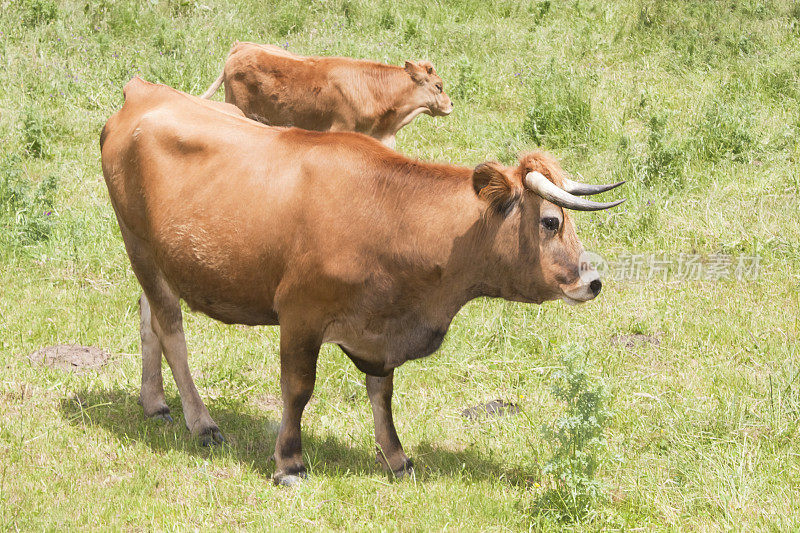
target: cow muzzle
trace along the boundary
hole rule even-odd
[[[446,116],[452,113],[454,108],[452,100],[448,99],[440,104],[437,101],[437,105],[431,110],[433,116]]]
[[[563,302],[573,305],[590,301],[599,295],[602,287],[602,282],[598,277],[590,282],[564,291],[562,298]]]
[[[598,271],[594,264],[596,260],[596,255],[589,252],[583,252],[580,257],[579,270],[579,276],[577,282],[567,287],[562,287],[563,294],[562,300],[569,304],[576,304],[589,301],[597,297],[601,291],[602,287],[602,282]]]

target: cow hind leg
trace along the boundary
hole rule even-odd
[[[282,419],[275,446],[274,458],[276,465],[273,481],[277,485],[292,485],[306,477],[306,468],[302,459],[301,420],[303,411],[312,394],[316,376],[316,365],[321,342],[316,335],[293,332],[282,326],[281,331],[280,352],[281,372],[280,381],[283,404]]]
[[[146,245],[128,230],[120,219],[120,228],[133,270],[144,292],[144,297],[140,301],[149,304],[140,310],[142,320],[148,310],[150,315],[150,329],[144,323],[141,327],[143,334],[143,384],[149,388],[141,393],[146,412],[158,408],[159,396],[163,399],[163,382],[160,377],[160,365],[157,374],[153,371],[160,364],[159,350],[155,347],[152,332],[155,336],[168,363],[179,391],[186,425],[192,434],[199,438],[203,445],[210,445],[224,441],[219,429],[211,417],[196,388],[188,367],[188,353],[182,323],[182,316],[179,298],[171,289],[155,263]],[[144,399],[151,403],[144,404]]]
[[[167,289],[166,284],[162,284],[162,291],[156,296],[145,291],[150,302],[152,311],[152,326],[158,338],[165,357],[170,367],[179,392],[186,426],[192,434],[200,439],[201,444],[208,446],[225,441],[217,425],[212,419],[195,386],[188,364],[188,354],[183,327],[179,299]]]
[[[377,461],[386,469],[392,472],[398,478],[413,474],[413,462],[408,458],[403,449],[397,434],[392,417],[391,402],[393,391],[393,371],[385,377],[366,375],[366,387],[373,413],[375,432]]]
[[[139,401],[143,408],[145,416],[162,419],[168,422],[172,422],[169,408],[166,403],[163,385],[163,379],[161,366],[162,352],[160,341],[153,328],[151,311],[149,302],[143,292],[139,299],[140,313],[140,332],[142,355],[142,380]]]

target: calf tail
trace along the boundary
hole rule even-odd
[[[209,99],[216,93],[220,86],[223,82],[224,78],[224,70],[220,75],[212,84],[207,90],[207,91],[200,96],[204,99]]]

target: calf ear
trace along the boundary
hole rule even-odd
[[[516,186],[513,181],[502,172],[502,167],[498,163],[490,162],[478,165],[473,172],[473,188],[478,196],[488,202],[491,209],[504,216],[508,216],[520,200],[522,190],[520,186]]]
[[[405,61],[404,70],[407,72],[414,82],[419,83],[423,78],[424,74],[424,70],[422,69],[416,64],[410,61]]]
[[[424,60],[420,60],[417,64],[422,68],[430,75],[434,73],[434,69],[432,64],[430,61]]]

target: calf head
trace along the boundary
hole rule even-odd
[[[453,109],[453,104],[449,96],[443,92],[443,81],[436,73],[431,62],[423,60],[416,63],[406,60],[404,68],[415,84],[414,92],[411,98],[421,107],[426,107],[426,113],[435,116],[445,116],[450,114]]]
[[[552,157],[539,151],[521,157],[517,168],[503,166],[497,163],[484,163],[474,169],[473,184],[476,194],[487,203],[487,216],[495,227],[491,251],[500,279],[500,296],[510,300],[540,303],[548,300],[561,299],[569,303],[579,303],[593,299],[599,294],[602,284],[594,266],[585,259],[583,247],[576,234],[575,227],[566,209],[590,211],[612,208],[625,200],[603,203],[583,199],[578,196],[605,192],[625,182],[608,185],[587,185],[570,180]]]

